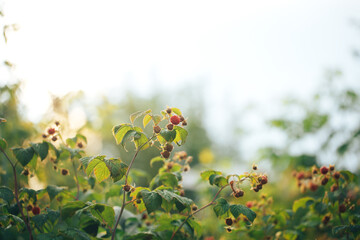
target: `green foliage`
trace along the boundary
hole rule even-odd
[[[0,198],[2,198],[4,200],[9,204],[11,203],[14,198],[14,195],[12,190],[5,186],[1,186],[0,189]]]
[[[88,157],[86,157],[81,158],[80,161],[83,166],[84,166],[86,173],[89,176],[93,171],[98,182],[102,182],[103,181],[111,176],[114,182],[121,180],[124,176],[127,170],[128,166],[125,164],[119,159],[105,159],[104,155],[100,156]]]
[[[191,160],[197,161],[197,155],[192,158],[184,151],[174,152],[174,148],[182,147],[187,141],[191,142],[191,136],[182,124],[174,125],[172,130],[168,130],[166,126],[174,115],[182,116],[182,112],[176,107],[161,111],[161,115],[155,114],[150,110],[136,112],[130,115],[130,122],[117,125],[112,128],[112,133],[116,143],[124,148],[131,142],[135,145],[135,153],[131,154],[120,151],[121,158],[110,158],[104,155],[87,156],[81,143],[87,143],[86,137],[79,133],[63,142],[61,130],[63,126],[54,128],[58,141],[49,141],[44,137],[42,142],[35,143],[28,141],[29,145],[8,150],[7,141],[0,137],[0,147],[9,154],[10,160],[16,164],[17,171],[23,174],[18,176],[20,186],[33,186],[26,182],[35,174],[41,181],[42,173],[48,171],[51,176],[57,175],[62,182],[54,178],[49,180],[46,188],[38,190],[22,187],[18,192],[19,203],[25,217],[20,212],[14,191],[7,185],[0,187],[0,197],[3,203],[0,207],[0,238],[9,232],[15,233],[24,238],[28,238],[27,225],[28,223],[37,239],[118,239],[170,239],[174,240],[189,239],[205,239],[210,236],[219,239],[306,239],[310,236],[321,238],[355,238],[359,236],[359,227],[360,213],[356,204],[359,198],[358,186],[359,182],[358,175],[348,171],[332,170],[325,174],[319,173],[318,154],[299,153],[295,155],[284,149],[266,148],[260,153],[260,158],[270,160],[276,169],[280,164],[283,169],[297,170],[294,175],[302,194],[295,193],[290,184],[296,185],[287,179],[280,182],[286,186],[280,191],[278,186],[271,185],[267,188],[268,176],[256,168],[244,173],[226,174],[216,170],[205,170],[200,173],[201,179],[208,183],[195,183],[196,187],[202,188],[206,184],[207,201],[199,194],[198,189],[184,189],[182,180],[189,176],[183,173],[189,171]],[[275,119],[271,121],[272,125],[286,132],[293,141],[318,132],[331,123],[331,116],[309,109],[300,120]],[[344,156],[355,147],[360,134],[358,130],[353,132],[337,148],[339,156]],[[152,173],[131,168],[143,165],[143,169],[151,167]],[[272,207],[272,203],[285,201],[288,205]],[[194,168],[202,170],[204,166],[200,165]],[[357,98],[348,96],[351,102]],[[24,221],[29,213],[29,222]],[[291,196],[292,200],[282,200]],[[192,142],[190,148],[198,143]],[[279,192],[271,197],[273,191]],[[216,215],[210,212],[211,207]],[[326,177],[326,183],[322,184]]]
[[[13,148],[12,150],[16,158],[21,164],[21,165],[25,167],[32,159],[35,153],[34,149],[31,147],[27,147],[29,148]]]

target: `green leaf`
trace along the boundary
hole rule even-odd
[[[112,227],[115,221],[115,214],[114,209],[110,206],[104,204],[100,204],[98,203],[91,206],[91,212],[93,216],[94,216],[101,222],[105,221],[106,222],[108,226]]]
[[[176,131],[176,136],[174,140],[174,142],[175,142],[180,146],[184,144],[185,144],[187,136],[188,136],[188,131],[183,128],[178,126],[174,126],[174,130]]]
[[[194,230],[197,236],[201,236],[202,234],[202,228],[200,224],[198,223],[200,222],[198,222],[193,219],[189,218],[187,222]]]
[[[143,123],[144,129],[150,121],[151,121],[152,117],[150,114],[148,114],[144,116],[143,121]]]
[[[68,228],[64,230],[60,230],[61,233],[66,236],[72,238],[70,239],[83,240],[91,240],[91,238],[84,232],[76,228]]]
[[[310,203],[311,205],[314,201],[314,199],[310,197],[306,197],[299,199],[295,201],[294,201],[292,209],[295,214],[296,212],[299,208],[305,208],[309,206]]]
[[[176,114],[180,116],[181,115],[182,115],[181,111],[177,108],[171,108],[172,111]]]
[[[231,205],[230,207],[230,211],[235,218],[236,218],[241,214],[242,214],[247,217],[247,219],[252,222],[253,222],[256,217],[256,213],[250,209],[243,205]]]
[[[144,150],[148,148],[150,146],[148,142],[148,139],[145,134],[140,132],[136,132],[137,135],[134,135],[134,140],[136,148],[137,149],[139,149],[141,147],[142,150]]]
[[[37,200],[37,192],[35,190],[26,188],[22,188],[18,191],[20,192],[19,197],[19,199],[21,199],[25,198],[29,200],[32,199],[35,204]]]
[[[226,178],[220,175],[219,175],[214,174],[209,177],[209,181],[211,185],[215,185],[219,187],[222,187],[228,184],[228,182]]]
[[[8,215],[16,225],[17,229],[20,230],[24,228],[25,227],[25,223],[24,223],[23,219],[20,218],[20,217],[10,214]]]
[[[75,137],[66,139],[66,143],[72,148],[75,148],[77,143],[79,142],[83,142],[87,143],[87,138],[83,135],[78,133]]]
[[[176,131],[174,130],[168,131],[170,130],[164,129],[166,130],[162,130],[160,134],[165,140],[165,141],[169,142],[173,142],[176,137]]]
[[[113,159],[105,159],[104,161],[106,165],[110,171],[110,175],[113,180],[113,182],[116,182],[122,179],[126,173],[128,168],[128,166],[119,159],[115,159],[111,158]]]
[[[230,206],[227,201],[223,198],[219,198],[216,202],[216,204],[213,209],[215,213],[217,216],[218,217],[219,217],[227,213],[230,207]]]
[[[24,167],[31,161],[35,152],[32,147],[27,147],[29,148],[13,148],[12,150],[16,158],[22,165]]]
[[[88,176],[90,175],[93,170],[95,175],[95,176],[98,182],[100,182],[110,177],[110,171],[107,166],[105,162],[103,160],[105,156],[96,156],[98,157],[94,157],[89,163],[86,169],[86,173]]]
[[[162,118],[162,116],[155,114],[151,116],[154,123],[156,125],[161,122]]]
[[[63,240],[65,239],[61,236],[58,236],[54,233],[40,233],[42,234],[37,234],[36,239],[37,240]]]
[[[161,207],[162,199],[161,197],[158,193],[154,192],[148,192],[150,191],[143,190],[142,192],[141,190],[141,195],[142,195],[145,206],[149,214],[155,211]]]
[[[189,207],[193,204],[193,200],[189,199],[190,198],[183,197],[175,193],[168,190],[156,190],[157,193],[165,200],[170,203],[170,201],[171,203],[174,199],[175,201],[176,206],[180,212],[184,209],[187,208],[191,208]]]
[[[209,170],[201,172],[201,174],[200,175],[203,180],[209,180],[210,176],[214,174],[219,175],[223,174],[219,171]]]
[[[63,219],[65,219],[71,217],[75,214],[75,212],[86,207],[88,205],[81,201],[69,201],[71,202],[67,202],[62,208],[61,211],[61,215]]]
[[[76,133],[77,143],[78,141],[82,141],[86,143],[87,143],[87,138],[83,135],[78,133],[77,135]]]
[[[178,181],[175,175],[171,173],[167,172],[164,172],[159,174],[159,179],[162,183],[164,186],[168,186],[173,188],[177,186],[178,186]]]
[[[130,120],[133,124],[134,122],[137,118],[142,116],[146,114],[149,114],[151,111],[151,109],[149,109],[145,111],[138,111],[130,115]]]
[[[299,233],[297,231],[291,230],[285,230],[282,235],[285,240],[296,240],[298,237]]]
[[[47,218],[48,219],[46,214],[38,214],[40,215],[36,215],[31,218],[31,219],[35,224],[38,228],[44,227],[42,226],[47,222]]]
[[[133,129],[130,124],[122,124],[120,125],[114,126],[112,132],[117,144],[121,144],[124,137],[127,132]]]
[[[39,143],[32,143],[30,144],[31,146],[37,154],[38,155],[40,156],[41,160],[44,160],[48,154],[49,148],[49,147],[48,143],[44,141],[45,142]]]
[[[33,157],[29,163],[28,162],[28,167],[29,165],[32,169],[36,169],[38,156],[35,152],[33,156]]]
[[[12,190],[9,188],[5,186],[1,186],[0,189],[0,198],[4,199],[9,205],[14,198],[14,195]]]
[[[129,236],[125,236],[124,240],[157,240],[160,238],[156,237],[153,233],[137,233],[137,234]]]
[[[150,166],[153,167],[153,164],[156,162],[163,162],[164,164],[165,160],[164,162],[164,158],[158,156],[153,158],[150,160]]]
[[[0,147],[2,150],[6,150],[7,146],[7,143],[5,139],[4,138],[0,138]]]
[[[84,167],[85,169],[89,166],[88,165],[93,158],[94,157],[82,157],[84,158],[80,158],[79,160]]]
[[[64,187],[60,187],[53,185],[48,185],[46,189],[50,198],[50,202],[51,201],[60,193],[66,190],[68,188]]]

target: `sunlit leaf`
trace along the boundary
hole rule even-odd
[[[27,147],[29,148],[13,148],[12,150],[16,158],[21,164],[24,167],[31,161],[35,152],[33,148],[31,147]]]

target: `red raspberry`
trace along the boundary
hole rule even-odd
[[[328,173],[329,169],[325,166],[324,166],[320,168],[320,172],[325,175],[326,174]]]
[[[244,196],[244,191],[242,190],[240,190],[236,192],[235,191],[234,196],[235,198],[239,198],[243,196]]]
[[[325,226],[330,220],[330,216],[326,215],[325,215],[322,220],[322,222]]]
[[[32,212],[35,216],[36,215],[40,214],[41,211],[39,207],[35,206],[32,208]]]
[[[168,124],[166,125],[168,126],[166,126],[169,131],[173,130],[174,125],[170,123]]]
[[[177,125],[180,123],[180,118],[177,116],[175,115],[171,117],[170,120],[172,124]]]
[[[170,152],[169,152],[165,150],[166,151],[161,152],[161,155],[166,159],[168,159],[170,156]]]
[[[153,127],[153,131],[156,133],[160,133],[161,129],[161,127],[157,125]]]
[[[335,172],[333,175],[334,178],[338,180],[340,177],[340,172]]]
[[[233,224],[233,220],[230,218],[226,218],[225,223],[227,224],[225,225],[231,226]]]
[[[48,130],[48,134],[51,135],[55,134],[56,130],[53,128],[49,128]]]
[[[252,205],[255,204],[251,201],[248,201],[246,204],[246,207],[250,208],[254,206]]]
[[[262,177],[261,184],[263,185],[268,183],[268,179],[266,175],[265,175],[263,176]]]
[[[298,172],[300,173],[297,173],[296,177],[299,181],[300,180],[305,178],[305,173],[303,172]]]
[[[129,192],[131,189],[130,185],[124,185],[123,189],[124,189],[125,192]]]
[[[61,173],[64,177],[65,176],[69,174],[69,171],[66,169],[61,169]]]
[[[328,177],[324,177],[321,182],[322,185],[326,185],[329,179]]]
[[[164,146],[164,150],[165,150],[169,152],[171,152],[173,149],[174,148],[172,144],[170,143],[166,143],[165,148]]]
[[[309,185],[310,190],[312,191],[316,191],[318,189],[318,185],[312,182],[310,182]]]
[[[339,205],[339,211],[340,213],[344,213],[346,210],[346,206],[344,204],[340,204],[342,205]]]

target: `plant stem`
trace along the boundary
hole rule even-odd
[[[79,182],[77,174],[77,170],[75,165],[75,161],[72,159],[71,159],[74,170],[75,179],[76,181],[77,191],[76,200],[80,199],[79,198],[79,194],[80,190]]]
[[[32,240],[33,240],[32,231],[28,220],[25,216],[23,210],[19,201],[18,194],[18,185],[16,169],[16,165],[14,165],[4,150],[0,146],[0,150],[9,162],[11,165],[13,171],[14,179],[14,194],[19,210],[24,221],[26,225],[27,230],[29,233],[29,239]]]
[[[175,237],[176,233],[180,230],[187,221],[190,218],[197,213],[210,206],[213,205],[216,199],[222,190],[228,186],[229,186],[228,184],[220,188],[216,194],[215,195],[211,202],[210,202],[199,209],[193,212],[192,214],[188,215],[188,216],[184,221],[173,233],[170,239],[171,240]]]
[[[152,140],[157,135],[153,135],[150,139],[139,147],[136,151],[130,163],[125,175],[125,184],[123,185],[127,185],[128,181],[128,176],[131,168],[133,164],[135,159],[142,148]],[[126,202],[126,193],[127,192],[123,191],[123,197],[121,210],[113,229],[111,240],[114,240],[115,238],[117,225],[118,225],[122,215],[125,207],[127,203]]]

